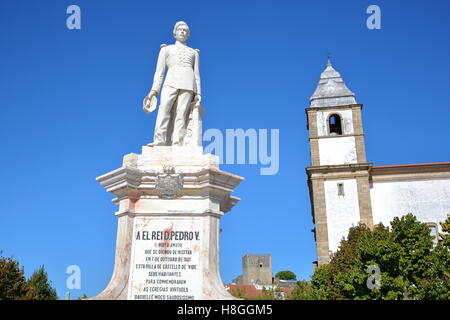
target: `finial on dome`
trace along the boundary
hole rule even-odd
[[[327,66],[331,66],[331,62],[330,58],[331,54],[329,51],[327,55],[328,57],[328,59]]]

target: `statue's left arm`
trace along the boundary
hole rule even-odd
[[[197,48],[195,51],[194,74],[194,78],[196,86],[196,100],[197,100],[199,104],[201,100],[201,90],[200,71],[199,51]]]

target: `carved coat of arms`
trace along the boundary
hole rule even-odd
[[[163,166],[163,173],[158,174],[157,177],[155,187],[159,197],[165,199],[173,199],[178,197],[182,195],[183,181],[183,174],[179,174],[175,172],[174,168],[169,166]]]

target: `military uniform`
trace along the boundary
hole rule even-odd
[[[173,124],[172,145],[182,145],[185,131],[187,114],[191,103],[195,94],[201,95],[199,67],[199,52],[181,43],[177,42],[172,45],[162,45],[158,58],[157,65],[152,88],[151,91],[161,92],[159,109],[155,126],[154,145],[166,145],[172,107],[176,107],[175,117]],[[164,82],[164,74],[167,67],[168,71]]]

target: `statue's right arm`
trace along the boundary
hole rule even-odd
[[[165,70],[166,68],[166,51],[167,49],[165,45],[161,47],[157,62],[156,69],[154,76],[153,84],[151,90],[156,92],[156,96],[160,91],[163,83]]]

